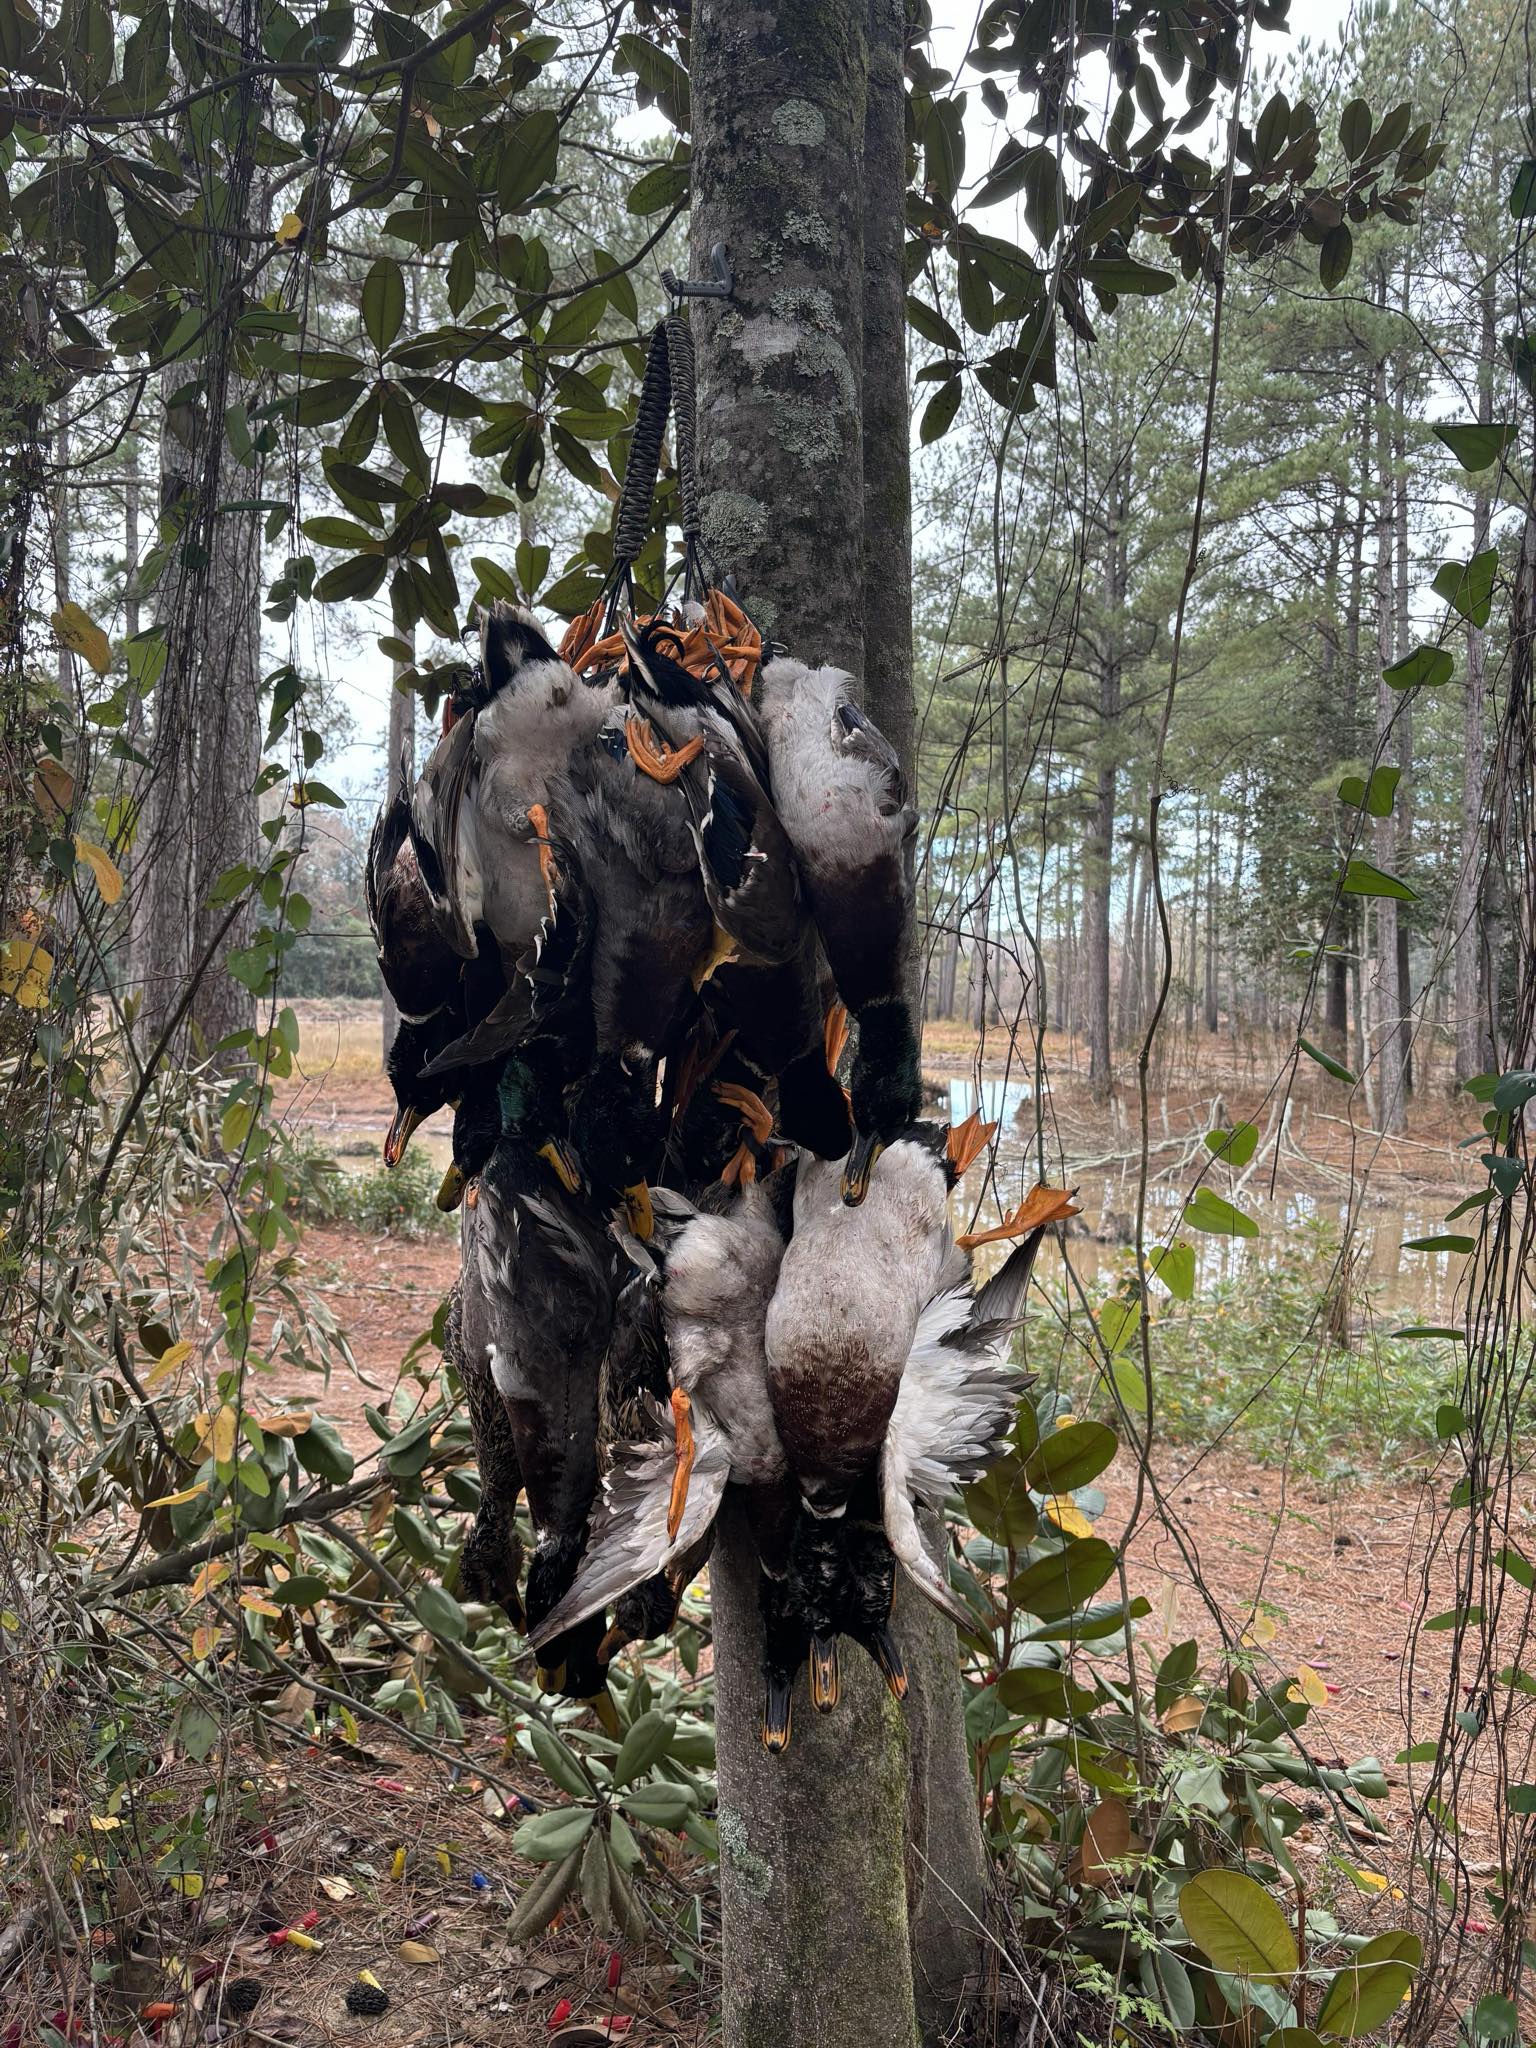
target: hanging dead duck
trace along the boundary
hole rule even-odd
[[[412,840],[447,942],[466,959],[478,952],[477,926],[487,926],[503,955],[510,982],[546,911],[548,896],[542,851],[543,812],[551,782],[563,769],[572,751],[586,744],[616,701],[615,685],[602,675],[583,680],[560,658],[529,612],[498,602],[482,620],[481,690],[476,702],[442,737],[419,778],[411,802]]]
[[[850,1084],[854,1137],[842,1178],[842,1198],[851,1204],[863,1200],[872,1167],[881,1150],[917,1119],[921,1106],[920,1046],[906,991],[913,906],[913,853],[917,816],[897,753],[856,705],[846,673],[780,658],[762,669],[762,725],[768,746],[774,806],[793,846],[838,993],[857,1023],[859,1038]]]

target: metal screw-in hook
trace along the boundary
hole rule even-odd
[[[708,298],[730,298],[733,289],[734,279],[725,244],[718,242],[711,247],[709,262],[714,275],[712,280],[680,280],[670,268],[664,267],[661,272],[662,281],[669,294],[678,302],[687,297]]]

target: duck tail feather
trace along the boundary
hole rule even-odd
[[[882,1475],[883,1504],[886,1533],[898,1563],[923,1596],[959,1626],[971,1627],[975,1618],[949,1584],[941,1564],[932,1555],[925,1544],[910,1497],[888,1459]]]

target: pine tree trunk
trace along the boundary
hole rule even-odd
[[[1409,519],[1405,393],[1405,375],[1401,368],[1395,385],[1392,427],[1395,591],[1394,604],[1394,660],[1406,657],[1412,644],[1409,608]],[[1400,774],[1395,803],[1397,860],[1403,869],[1411,868],[1413,839],[1414,709],[1411,695],[1400,701],[1395,727]],[[1410,1099],[1414,1091],[1410,931],[1409,905],[1399,903],[1397,913],[1397,1011],[1400,1021],[1404,1100]],[[1402,279],[1402,309],[1408,310],[1408,277],[1405,269]]]
[[[705,537],[764,630],[810,662],[835,661],[864,681],[874,716],[910,757],[912,724],[905,358],[900,299],[901,192],[900,8],[867,0],[838,0],[792,18],[701,0],[692,13],[694,268],[722,241],[736,277],[730,302],[696,302]],[[728,1503],[711,1568],[715,1628],[723,1941],[723,2036],[728,2048],[786,2048],[869,2040],[899,2048],[941,2034],[975,1959],[974,1918],[982,1905],[983,1859],[962,1727],[955,1642],[901,1592],[895,1622],[913,1684],[904,1714],[865,1658],[845,1656],[841,1703],[824,1719],[798,1698],[791,1747],[781,1758],[762,1750],[758,1560],[740,1511]]]
[[[1106,1099],[1112,1086],[1110,927],[1117,778],[1114,756],[1115,728],[1120,706],[1120,667],[1117,650],[1101,660],[1098,691],[1099,759],[1094,781],[1094,801],[1084,851],[1083,951],[1085,970],[1085,1023],[1089,1055],[1089,1087],[1097,1099]],[[1118,635],[1122,591],[1118,533],[1111,531],[1106,585],[1112,635]]]
[[[1488,1069],[1492,1063],[1483,980],[1484,928],[1482,878],[1484,866],[1482,824],[1486,752],[1487,632],[1469,624],[1466,630],[1467,680],[1462,719],[1462,806],[1453,912],[1456,1079],[1459,1084]],[[1494,281],[1490,275],[1482,284],[1478,384],[1478,419],[1485,424],[1491,422],[1495,337]],[[1481,477],[1474,496],[1472,553],[1487,549],[1493,505],[1490,493]]]
[[[392,666],[392,685],[389,709],[386,772],[386,801],[412,788],[415,780],[415,694],[399,688],[400,681],[413,664],[396,662]],[[387,1057],[399,1023],[398,1010],[387,988],[382,988],[382,1033],[383,1053]]]
[[[1398,999],[1398,902],[1389,895],[1372,900],[1375,945],[1371,960],[1374,1064],[1378,1129],[1395,1134],[1404,1128],[1404,1083],[1401,1009]],[[1375,585],[1378,675],[1376,709],[1377,746],[1383,764],[1390,760],[1396,695],[1382,673],[1392,663],[1394,640],[1392,565],[1393,516],[1390,437],[1386,414],[1386,374],[1384,361],[1377,369],[1374,396],[1377,410],[1379,454]],[[1396,819],[1390,815],[1375,822],[1373,864],[1390,874],[1397,862]]]

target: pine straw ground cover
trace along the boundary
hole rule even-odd
[[[124,1997],[90,1992],[91,1951],[61,1954],[38,1940],[5,1990],[0,2043],[25,2048],[59,2037],[78,2041],[280,2043],[286,2048],[525,2048],[525,2044],[611,2040],[683,2044],[702,2040],[713,2000],[705,1956],[693,1933],[710,1942],[713,1875],[684,1845],[667,1843],[648,1886],[679,1933],[673,1954],[659,1935],[643,1946],[598,1933],[577,1904],[534,1941],[517,1944],[506,1935],[510,1912],[541,1870],[512,1853],[512,1829],[528,1812],[563,1801],[490,1717],[466,1722],[466,1764],[449,1768],[417,1753],[376,1723],[354,1744],[338,1731],[322,1745],[293,1734],[266,1756],[245,1742],[230,1746],[218,1772],[234,1815],[221,1868],[197,1899],[158,1903],[152,1917],[131,1878],[117,1877],[95,1951],[118,1962]],[[168,1800],[204,1798],[209,1772],[167,1752],[145,1789]],[[366,1970],[389,1997],[383,2015],[353,2015],[345,2001]],[[46,1823],[73,1832],[84,1821],[58,1787]],[[261,1990],[248,2015],[236,2015],[228,1987],[240,1980]],[[299,1719],[312,1695],[279,1700],[272,1718]],[[69,2005],[77,2016],[72,2037],[55,2022]],[[8,1908],[21,1912],[29,1902],[6,1886]],[[164,2002],[174,2009],[160,2021],[140,2017]],[[494,1791],[474,1768],[478,1761],[500,1782]],[[294,1928],[311,1947],[282,1937]]]

